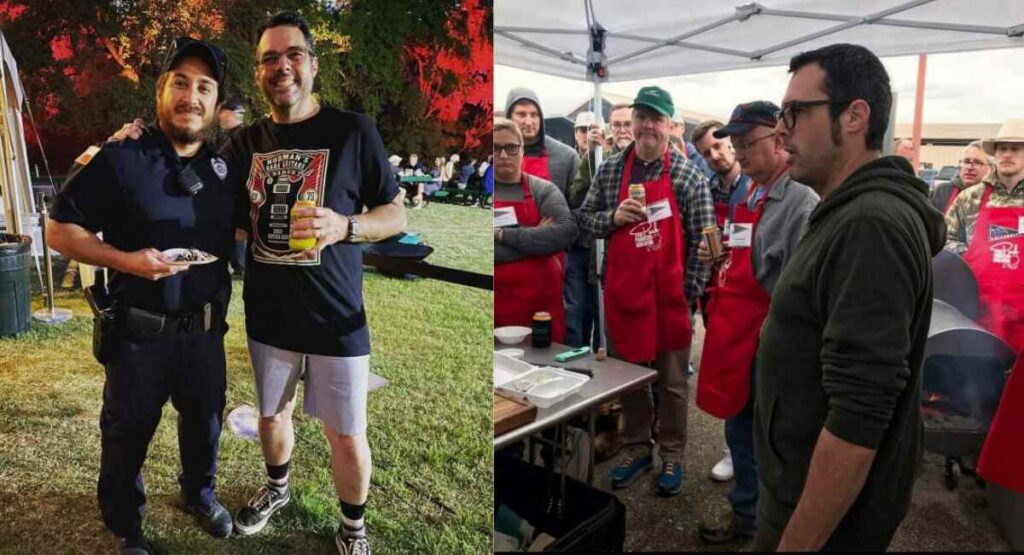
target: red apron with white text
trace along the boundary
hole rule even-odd
[[[749,226],[750,246],[730,246],[730,253],[717,274],[717,285],[710,295],[707,310],[707,332],[705,336],[698,378],[696,404],[707,413],[722,419],[733,417],[742,411],[749,399],[751,367],[757,348],[761,326],[768,313],[770,297],[755,277],[753,265],[753,241],[770,188],[765,191],[752,210],[747,208],[750,197],[759,189],[753,183],[745,200],[734,208],[732,226]]]
[[[1024,351],[1018,351],[1016,363],[1005,385],[999,406],[991,425],[979,458],[978,467],[978,474],[986,480],[1024,494],[1024,441],[1021,441],[1021,431],[1024,427]]]
[[[614,230],[609,240],[605,281],[606,324],[613,348],[619,358],[634,363],[654,360],[657,353],[685,350],[691,343],[691,325],[688,306],[684,291],[684,269],[683,254],[685,250],[679,209],[671,186],[669,156],[667,151],[664,156],[661,176],[658,180],[644,183],[647,207],[668,200],[669,215],[657,221],[646,220]],[[626,159],[619,194],[619,204],[627,198],[635,152],[631,150]]]
[[[524,156],[522,163],[522,171],[526,173],[550,182],[552,181],[549,168],[549,159],[546,150],[542,156]]]
[[[563,253],[559,252],[551,255],[531,256],[513,262],[494,264],[494,327],[514,325],[531,327],[534,312],[547,311],[552,315],[552,339],[559,343],[563,342],[565,331],[565,315],[562,297],[562,288],[564,268]],[[519,227],[536,227],[541,220],[538,208],[533,198],[525,173],[520,180],[524,199],[520,201],[504,201],[495,199],[494,208],[514,207]]]
[[[1021,258],[1024,253],[1024,220],[1024,208],[1010,207],[988,207],[992,186],[986,186],[970,246],[964,256],[964,260],[971,268],[977,280],[981,310],[979,324],[1005,341],[1016,354],[1024,348],[1024,268]]]

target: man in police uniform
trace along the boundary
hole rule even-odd
[[[150,548],[141,531],[145,496],[140,470],[168,397],[179,412],[179,441],[182,470],[179,481],[186,510],[195,515],[203,528],[216,537],[226,537],[232,530],[231,514],[217,501],[214,489],[217,451],[225,399],[224,313],[230,297],[230,280],[226,264],[232,248],[236,194],[227,180],[227,164],[207,147],[203,139],[214,122],[226,72],[226,57],[217,46],[183,37],[174,42],[156,89],[157,121],[137,139],[90,148],[80,156],[60,194],[56,197],[47,235],[50,246],[73,259],[114,270],[109,286],[109,304],[96,294],[110,320],[96,319],[103,333],[96,356],[105,366],[106,379],[101,417],[101,457],[98,496],[105,525],[119,538],[122,553],[148,553]],[[217,256],[213,263],[189,266],[176,264],[161,251],[173,248],[193,248]]]

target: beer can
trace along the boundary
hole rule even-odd
[[[630,198],[639,202],[642,206],[646,206],[645,188],[643,184],[633,183],[635,184],[630,184],[628,192]]]
[[[711,254],[712,258],[718,258],[723,253],[724,249],[721,239],[719,229],[717,225],[713,225],[703,228],[702,232],[705,238],[706,243]]]
[[[532,346],[536,348],[546,348],[550,346],[552,341],[552,317],[550,313],[545,311],[539,311],[534,314],[532,321]]]

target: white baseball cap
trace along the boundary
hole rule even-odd
[[[588,128],[592,125],[597,123],[596,117],[594,113],[589,111],[580,112],[576,117],[574,128],[578,128],[583,127]]]

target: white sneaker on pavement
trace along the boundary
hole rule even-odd
[[[734,477],[734,471],[732,457],[727,447],[725,450],[725,455],[712,469],[710,475],[711,479],[717,482],[726,482],[732,480]]]

